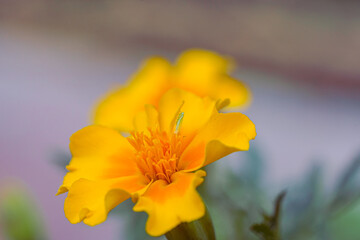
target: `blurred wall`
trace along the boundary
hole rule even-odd
[[[277,73],[299,81],[304,81],[322,88],[330,86],[337,88],[360,89],[359,79],[360,73],[358,66],[360,59],[360,3],[356,1],[256,1],[167,1],[163,0],[145,1],[76,1],[40,0],[30,1],[3,1],[0,10],[2,23],[20,25],[27,29],[42,29],[52,35],[59,31],[68,35],[83,35],[112,48],[127,45],[178,51],[184,48],[197,46],[217,50],[235,57],[245,66]]]

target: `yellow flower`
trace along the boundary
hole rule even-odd
[[[167,60],[160,57],[154,57],[147,60],[140,69],[130,80],[128,85],[120,88],[107,94],[100,102],[95,110],[94,119],[94,123],[114,128],[123,131],[130,131],[133,127],[133,119],[137,112],[143,110],[145,104],[150,104],[157,106],[160,98],[166,91],[174,87],[183,89],[194,93],[201,97],[208,96],[216,100],[222,100],[229,99],[230,103],[229,107],[244,106],[248,104],[251,98],[250,92],[245,84],[227,75],[231,70],[232,64],[231,60],[209,51],[195,49],[184,52],[178,59],[175,65],[171,65]]]
[[[180,89],[171,89],[160,99],[157,109],[152,105],[146,105],[145,110],[135,116],[135,128],[128,137],[123,137],[118,131],[104,126],[94,125],[86,127],[73,134],[70,140],[70,148],[73,158],[67,167],[69,171],[64,178],[63,184],[59,189],[58,194],[69,191],[64,205],[65,215],[71,223],[83,222],[92,226],[105,221],[109,211],[129,197],[135,202],[134,211],[145,211],[149,215],[145,230],[152,236],[158,236],[167,232],[182,222],[188,222],[201,218],[205,213],[205,208],[201,198],[195,188],[201,184],[206,173],[199,169],[233,152],[248,150],[250,140],[256,137],[255,125],[244,115],[240,113],[218,113],[216,106],[216,102],[209,98],[203,98]]]

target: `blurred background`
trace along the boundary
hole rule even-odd
[[[234,239],[242,234],[249,239],[258,239],[248,228],[251,220],[261,222],[261,211],[266,211],[270,214],[273,209],[273,201],[282,190],[287,189],[283,207],[283,221],[281,229],[284,239],[359,239],[360,233],[354,223],[360,221],[360,181],[358,177],[360,140],[360,2],[348,0],[237,1],[233,0],[171,1],[160,0],[144,1],[47,0],[19,1],[1,0],[0,5],[0,239],[130,239],[133,225],[128,223],[139,217],[119,207],[106,222],[95,227],[89,227],[83,224],[71,225],[66,219],[63,212],[64,195],[54,197],[65,173],[64,167],[71,157],[68,149],[69,137],[77,130],[89,124],[90,113],[98,98],[112,87],[124,83],[145,57],[158,54],[174,61],[177,55],[187,48],[205,48],[234,58],[239,65],[233,75],[249,85],[253,93],[253,101],[250,107],[242,111],[256,124],[258,136],[251,144],[251,152],[235,154],[214,164],[209,171],[225,171],[221,179],[210,172],[202,191],[205,199],[214,218],[226,213],[219,210],[231,206],[238,211],[240,224],[235,226],[229,224],[217,233],[220,239]],[[206,191],[210,183],[231,193]],[[330,212],[335,211],[334,219],[327,223]],[[307,221],[315,216],[321,216],[315,223]],[[132,239],[144,239],[134,234]],[[214,224],[220,227],[225,221]],[[25,236],[16,235],[21,230]]]

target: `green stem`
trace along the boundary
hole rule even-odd
[[[169,240],[215,240],[215,234],[211,218],[209,214],[207,208],[206,211],[205,215],[201,218],[192,222],[186,222],[182,223],[170,231],[165,234],[166,238]]]

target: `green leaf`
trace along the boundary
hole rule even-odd
[[[322,232],[319,225],[323,224],[324,212],[328,202],[323,187],[323,168],[319,165],[315,164],[310,169],[302,179],[301,181],[294,186],[288,188],[286,200],[283,205],[284,213],[282,217],[282,236],[286,239],[298,240],[307,239],[313,239],[310,237],[316,236]]]
[[[258,235],[264,240],[280,240],[280,236],[279,225],[280,219],[281,205],[286,193],[285,191],[284,191],[280,193],[276,199],[274,213],[270,216],[266,214],[263,214],[263,222],[259,224],[256,224],[252,225],[251,230]]]

